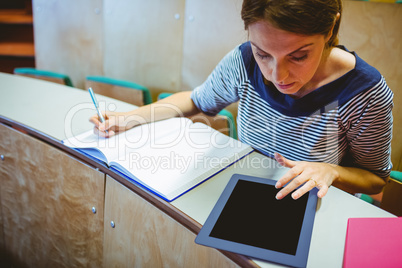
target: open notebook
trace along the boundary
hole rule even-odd
[[[186,118],[172,118],[169,119],[139,126],[108,139],[94,135],[92,130],[63,141],[66,146],[76,149],[106,164],[126,177],[140,184],[170,202],[253,151],[251,147],[219,132],[202,123],[194,123]]]

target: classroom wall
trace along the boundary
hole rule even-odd
[[[33,0],[34,24],[37,68],[52,70],[66,73],[70,75],[75,86],[83,88],[86,75],[103,75],[137,82],[150,88],[155,94],[164,91],[174,92],[191,89],[202,82],[224,55],[238,44],[246,40],[247,36],[240,18],[241,0],[171,0],[167,1],[161,0],[144,1],[136,0],[88,0],[84,2],[79,0],[62,1],[58,0]]]
[[[68,0],[33,0],[36,68],[65,73],[71,77],[76,87],[83,88],[85,77],[89,75],[105,75],[113,78],[129,80],[151,88],[154,100],[160,92],[174,92],[192,89],[204,81],[222,57],[237,45],[247,40],[247,34],[244,30],[240,15],[242,0],[154,0],[150,1],[130,0]],[[394,123],[394,137],[392,145],[392,157],[395,169],[402,169],[402,139],[400,135],[402,128],[401,108],[402,104],[402,93],[398,86],[402,84],[402,37],[400,27],[402,23],[402,4],[358,1],[344,1],[344,9],[343,20],[340,32],[340,41],[350,50],[356,51],[362,58],[379,69],[395,94]],[[236,114],[236,104],[227,108]]]
[[[86,1],[72,0],[68,1],[56,0],[33,0],[34,31],[36,68],[68,74],[72,79],[73,84],[77,87],[83,87],[84,83],[84,77],[92,73],[103,74],[103,12],[102,10],[103,0],[90,0]]]

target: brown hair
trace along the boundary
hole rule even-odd
[[[327,43],[327,47],[332,47],[338,45],[338,34],[341,18],[336,20],[338,13],[342,14],[342,5],[341,0],[244,0],[242,7],[241,16],[244,22],[245,29],[247,30],[250,24],[254,23],[261,20],[267,21],[278,28],[289,32],[307,35],[321,34],[326,36],[330,33],[333,26],[332,36]],[[336,22],[334,26],[335,19]]]

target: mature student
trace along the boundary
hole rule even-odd
[[[109,136],[136,126],[141,123],[178,116],[186,116],[202,112],[209,115],[214,115],[231,103],[239,101],[238,116],[238,136],[242,142],[247,143],[268,156],[274,156],[278,162],[291,169],[277,183],[276,188],[284,187],[276,194],[279,200],[300,186],[291,196],[296,199],[315,187],[319,188],[318,196],[322,197],[327,193],[329,185],[333,185],[351,193],[366,193],[371,194],[380,192],[391,170],[390,151],[392,120],[393,95],[381,74],[354,53],[338,45],[338,32],[343,8],[340,0],[244,0],[241,15],[249,35],[249,41],[237,47],[224,57],[204,83],[192,91],[178,93],[156,103],[125,113],[106,113],[106,123],[100,123],[96,115],[91,118],[99,135]]]

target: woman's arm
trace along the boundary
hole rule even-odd
[[[101,123],[97,115],[91,116],[90,121],[95,124],[94,132],[103,137],[110,137],[114,135],[118,132],[122,132],[139,125],[151,122],[158,121],[174,117],[190,116],[199,112],[198,108],[196,107],[191,98],[191,90],[174,94],[166,98],[156,102],[133,110],[128,112],[107,112],[104,114],[105,122]]]
[[[297,161],[292,161],[287,159],[279,154],[275,154],[276,160],[283,166],[290,168],[288,172],[277,181],[276,188],[281,188],[289,182],[289,184],[279,191],[277,195],[277,199],[281,199],[301,185],[301,187],[292,193],[292,198],[296,199],[317,186],[318,190],[319,188],[318,197],[322,198],[327,193],[329,186],[333,185],[341,189],[350,193],[360,193],[375,194],[380,192],[386,183],[385,180],[369,171],[354,167],[345,167],[333,164],[313,162]]]
[[[327,192],[330,185],[333,185],[341,189],[351,193],[361,193],[372,194],[379,193],[385,185],[388,176],[392,167],[390,155],[391,150],[393,94],[382,77],[373,87],[355,96],[349,103],[347,107],[342,107],[340,117],[340,121],[346,130],[346,138],[348,142],[348,148],[351,159],[345,161],[350,167],[319,162],[293,161],[287,159],[279,154],[275,154],[276,160],[282,165],[291,169],[278,181],[277,186],[279,189],[289,182],[289,184],[279,191],[277,198],[280,199],[291,192],[299,186],[302,186],[292,194],[292,198],[298,198],[306,192],[316,187],[320,189],[318,193],[318,197],[323,197]]]

